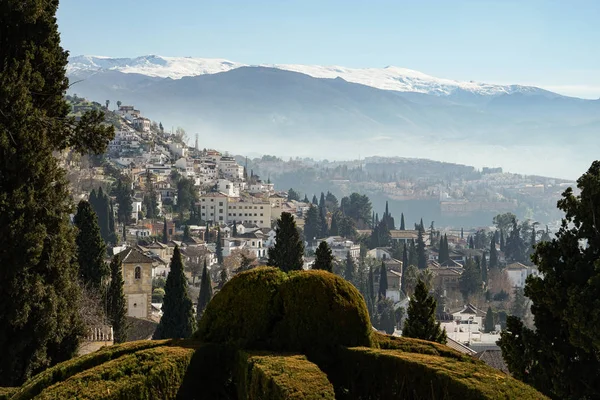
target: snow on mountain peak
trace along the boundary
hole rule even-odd
[[[476,94],[492,96],[507,93],[522,92],[526,93],[540,90],[536,88],[516,85],[507,86],[472,82],[460,82],[454,80],[434,77],[414,70],[392,66],[388,66],[384,68],[351,68],[339,66],[328,66],[289,64],[261,64],[261,66],[302,73],[317,78],[341,78],[349,82],[361,84],[381,89],[405,92],[416,92],[444,96],[448,95],[459,89]],[[67,72],[71,74],[87,71],[115,70],[124,73],[132,73],[155,77],[178,79],[185,77],[224,72],[248,65],[223,59],[215,59],[188,57],[169,57],[153,55],[149,55],[132,58],[115,58],[100,56],[82,56],[70,57]]]

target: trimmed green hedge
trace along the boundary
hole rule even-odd
[[[281,284],[280,291],[283,306],[284,316],[275,333],[279,348],[291,351],[299,351],[305,353],[321,352],[325,348],[329,348],[337,346],[371,346],[371,335],[372,331],[367,309],[362,296],[352,284],[337,275],[324,271],[312,270],[291,273],[289,279]]]
[[[293,399],[298,400],[335,399],[334,390],[326,375],[314,364],[307,360],[304,355],[284,354],[271,354],[263,352],[250,353],[239,351],[235,377],[239,399],[248,400],[278,400]]]
[[[63,381],[76,374],[127,354],[130,354],[140,350],[152,348],[165,345],[171,342],[170,340],[164,340],[160,341],[139,341],[104,347],[97,351],[83,356],[78,357],[56,365],[33,377],[22,385],[11,400],[27,400],[32,399],[44,389],[58,382]]]
[[[278,293],[280,284],[287,279],[287,275],[277,268],[262,267],[238,274],[228,282],[224,286],[214,297],[208,305],[199,324],[195,337],[207,342],[222,343],[227,343],[243,347],[269,348],[271,344],[271,332],[275,324],[281,317],[281,304]]]
[[[159,399],[175,399],[178,392],[195,349],[171,346],[165,346],[138,351],[107,362],[70,377],[65,381],[47,388],[40,393],[36,398],[41,400],[60,399]]]
[[[451,357],[444,357],[425,354],[407,353],[396,350],[384,350],[383,349],[360,348],[340,348],[338,354],[336,368],[330,369],[330,377],[333,381],[340,399],[368,399],[373,398],[390,399],[394,398],[411,399],[450,399],[473,400],[520,399],[548,399],[533,388],[504,374],[474,359],[462,360]]]
[[[465,354],[459,352],[445,345],[434,342],[418,339],[403,337],[397,337],[383,334],[378,332],[373,332],[373,348],[377,348],[389,350],[399,350],[404,352],[413,353],[433,355],[453,358],[469,362],[473,359]]]
[[[6,400],[11,399],[13,395],[17,392],[18,388],[16,387],[0,387],[0,400]]]

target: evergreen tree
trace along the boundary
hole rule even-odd
[[[405,294],[409,294],[407,293],[406,282],[406,272],[408,268],[409,264],[408,249],[408,245],[406,244],[403,246],[402,263],[403,261],[402,268],[401,287]]]
[[[473,236],[469,236],[469,247],[470,249],[474,249],[475,247],[474,240]]]
[[[378,330],[382,330],[391,335],[394,333],[396,326],[396,317],[393,303],[390,299],[384,298],[380,298],[377,302],[376,308],[377,320],[376,326]]]
[[[221,230],[217,228],[217,236],[215,250],[215,254],[217,258],[217,263],[218,261],[219,265],[223,265],[223,256],[222,241]]]
[[[305,196],[303,200],[304,203],[309,203],[309,200],[306,194],[305,195]]]
[[[188,284],[184,272],[184,268],[179,247],[176,246],[171,260],[170,269],[165,286],[165,294],[162,307],[163,315],[152,339],[186,338],[190,337],[193,332],[195,324],[195,319],[193,313],[193,306],[188,294],[187,288]]]
[[[318,214],[318,230],[319,234],[318,236],[319,238],[323,238],[327,237],[328,233],[328,228],[326,216],[326,210],[324,206],[323,207],[319,207]]]
[[[503,230],[500,230],[500,250],[503,252],[505,252],[505,241],[504,237],[505,237]]]
[[[191,236],[190,229],[188,225],[184,225],[183,232],[182,242],[188,242],[191,240]]]
[[[417,258],[417,263],[418,268],[422,270],[427,268],[427,261],[425,248],[425,244],[423,236],[424,232],[422,224],[421,223],[418,233],[416,247],[418,260]]]
[[[152,181],[151,174],[148,168],[146,172],[145,193],[143,198],[143,202],[146,210],[146,217],[152,219],[156,218],[159,214],[158,205],[158,196],[155,189]]]
[[[325,197],[324,193],[322,191],[321,194],[318,206],[319,206],[319,209],[322,210],[326,208]]]
[[[525,318],[528,308],[528,303],[527,299],[524,294],[524,290],[521,288],[515,287],[514,292],[513,301],[511,305],[510,315],[521,319]]]
[[[416,267],[418,264],[418,256],[414,239],[412,239],[410,243],[408,257],[409,255],[409,265],[413,265]]]
[[[204,236],[204,240],[207,244],[210,240],[210,231],[208,222],[206,222],[205,232]]]
[[[126,341],[128,329],[126,301],[123,288],[124,284],[122,268],[122,264],[119,255],[115,255],[111,261],[110,268],[111,279],[107,292],[107,302],[108,306],[107,315],[111,324],[112,324],[114,340],[115,343],[122,343]]]
[[[110,206],[109,225],[109,229],[110,233],[109,237],[109,241],[113,247],[117,245],[118,239],[117,241],[117,236],[115,226],[114,214],[114,210],[112,201],[110,201]]]
[[[346,256],[345,267],[345,271],[344,276],[346,280],[350,282],[354,282],[355,278],[355,274],[356,266],[354,260],[349,251],[348,251]]]
[[[335,195],[328,191],[325,198],[325,201],[327,209],[332,212],[337,211],[338,207],[339,209],[339,204],[337,199]]]
[[[268,250],[268,260],[267,265],[279,268],[285,272],[293,270],[302,270],[303,264],[304,245],[301,240],[294,218],[290,213],[283,212],[277,222],[275,242],[274,246]]]
[[[339,211],[337,211],[332,214],[331,221],[331,225],[329,234],[332,236],[339,236],[340,234],[338,224],[338,218],[341,217]]]
[[[498,256],[496,246],[496,239],[494,235],[491,240],[490,249],[489,264],[489,268],[492,269],[498,268],[499,266]]]
[[[462,227],[461,226],[461,231],[460,236],[462,240],[464,237],[464,231]]]
[[[524,262],[526,258],[526,247],[524,242],[520,234],[520,228],[517,223],[517,219],[513,219],[513,223],[512,228],[506,240],[505,247],[505,251],[506,257],[514,261],[520,262]]]
[[[319,213],[316,207],[311,204],[307,212],[305,220],[304,231],[304,236],[307,242],[311,243],[320,236],[319,233],[320,228],[319,225]]]
[[[89,203],[82,199],[77,206],[77,213],[74,218],[74,223],[78,230],[76,239],[77,249],[77,260],[79,265],[80,277],[85,284],[90,285],[96,290],[100,292],[110,273],[109,269],[104,260],[106,253],[106,246],[100,234],[100,230],[97,224],[97,218]]]
[[[379,284],[378,297],[379,299],[386,298],[388,286],[387,273],[387,268],[384,261],[382,261],[380,268],[380,275]]]
[[[375,315],[375,304],[374,299],[375,301],[374,282],[374,275],[373,266],[370,264],[369,268],[367,284],[367,290],[366,301],[369,313],[372,319]]]
[[[317,195],[313,195],[312,204],[316,206],[318,206],[318,200],[316,196]]]
[[[405,230],[405,224],[404,215],[405,214],[401,213],[401,217],[400,230]]]
[[[101,125],[104,119],[103,111],[90,111],[77,120],[68,115],[71,109],[64,96],[69,84],[65,75],[68,53],[60,47],[60,38],[55,15],[59,2],[24,2],[17,0],[0,1],[1,26],[0,45],[0,233],[3,249],[0,253],[0,327],[0,386],[18,386],[35,373],[71,357],[77,350],[79,339],[85,333],[80,314],[80,290],[78,286],[74,229],[68,219],[73,210],[65,174],[54,154],[67,149],[80,154],[102,154],[115,129]]]
[[[238,234],[237,229],[237,224],[235,220],[233,221],[232,230],[232,237],[237,237]]]
[[[88,200],[93,209],[97,212],[98,208],[98,199],[97,194],[95,189],[92,189],[92,190],[89,196]]]
[[[440,241],[438,260],[439,263],[443,263],[449,260],[449,252],[448,245],[447,236],[448,235],[444,234]]]
[[[312,269],[324,270],[332,272],[333,268],[333,264],[334,258],[331,250],[326,241],[322,241],[317,248],[315,252],[315,261]]]
[[[300,199],[300,194],[297,192],[292,188],[291,187],[288,191],[287,200],[290,201],[294,201],[292,200],[299,201]]]
[[[211,280],[210,273],[208,272],[206,260],[204,260],[204,264],[201,278],[200,289],[197,306],[197,320],[200,320],[208,304],[213,296],[212,282]],[[223,270],[227,270],[224,267]]]
[[[460,278],[459,284],[460,290],[463,295],[465,303],[470,295],[478,293],[481,289],[482,284],[481,277],[481,273],[477,267],[476,263],[473,259],[469,257],[465,263],[464,270]]]
[[[485,332],[489,333],[495,330],[494,317],[494,315],[491,306],[489,306],[485,317],[484,326]]]
[[[488,269],[486,257],[486,253],[484,251],[483,253],[480,266],[481,270],[481,278],[485,285],[487,285],[488,281]]]
[[[419,279],[415,289],[414,295],[410,300],[407,313],[407,317],[404,323],[402,334],[406,337],[416,338],[445,344],[447,340],[446,331],[441,329],[440,323],[436,321],[435,316],[437,303],[434,297],[429,295],[425,283]]]
[[[163,244],[167,244],[169,240],[168,237],[168,233],[167,222],[166,217],[164,217],[163,222],[163,233],[162,240]]]
[[[116,183],[115,191],[116,201],[119,205],[117,213],[117,219],[120,223],[124,224],[128,224],[131,218],[133,211],[133,201],[131,193],[130,182],[124,177],[120,177]]]

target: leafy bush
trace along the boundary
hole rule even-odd
[[[470,362],[450,357],[443,357],[425,354],[405,353],[400,351],[363,348],[339,348],[336,367],[328,371],[340,398],[353,399],[379,398],[386,399],[396,398],[409,399],[452,399],[459,398],[465,400],[478,399],[547,399],[534,389],[479,361],[472,359]]]
[[[398,337],[382,334],[378,332],[374,332],[373,335],[374,348],[377,348],[391,350],[399,350],[403,352],[412,353],[432,355],[453,358],[464,361],[472,361],[472,358],[449,347],[438,343],[424,340],[404,337]]]
[[[19,388],[13,400],[22,400],[31,399],[38,395],[45,388],[67,379],[76,374],[127,354],[130,354],[140,350],[166,345],[171,342],[167,340],[160,341],[140,341],[105,347],[93,353],[72,359],[50,368],[32,378]]]
[[[36,398],[41,400],[50,399],[143,399],[174,399],[176,396],[195,349],[171,346],[164,346],[150,349],[141,350],[104,363],[75,375],[58,385],[54,385],[43,390]]]
[[[281,318],[282,308],[279,296],[279,285],[287,279],[287,275],[278,269],[267,267],[262,267],[238,274],[228,282],[222,288],[209,303],[200,321],[195,337],[207,342],[234,344],[238,346],[264,348],[270,346],[271,332],[276,322]]]
[[[0,387],[0,400],[7,400],[11,399],[18,389],[19,388],[13,387]]]
[[[258,400],[309,399],[335,399],[334,390],[326,375],[314,364],[307,360],[304,355],[288,355],[270,354],[262,352],[258,353],[250,353],[239,351],[235,375],[238,391],[238,399]]]
[[[362,296],[352,284],[338,276],[325,271],[312,270],[291,273],[289,279],[281,284],[280,291],[284,314],[283,319],[276,329],[276,339],[278,347],[286,350],[299,351],[307,353],[320,352],[325,348],[329,348],[337,346],[371,346],[371,328],[368,312]]]

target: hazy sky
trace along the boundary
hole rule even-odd
[[[508,0],[370,1],[284,0],[209,1],[197,0],[61,0],[58,18],[64,47],[74,55],[86,54],[125,57],[153,54],[168,56],[187,56],[228,59],[249,64],[270,63],[287,63],[337,65],[352,67],[383,67],[390,65],[414,69],[439,77],[495,83],[514,83],[535,85],[565,94],[589,98],[600,98],[600,0],[528,0],[514,1]]]

